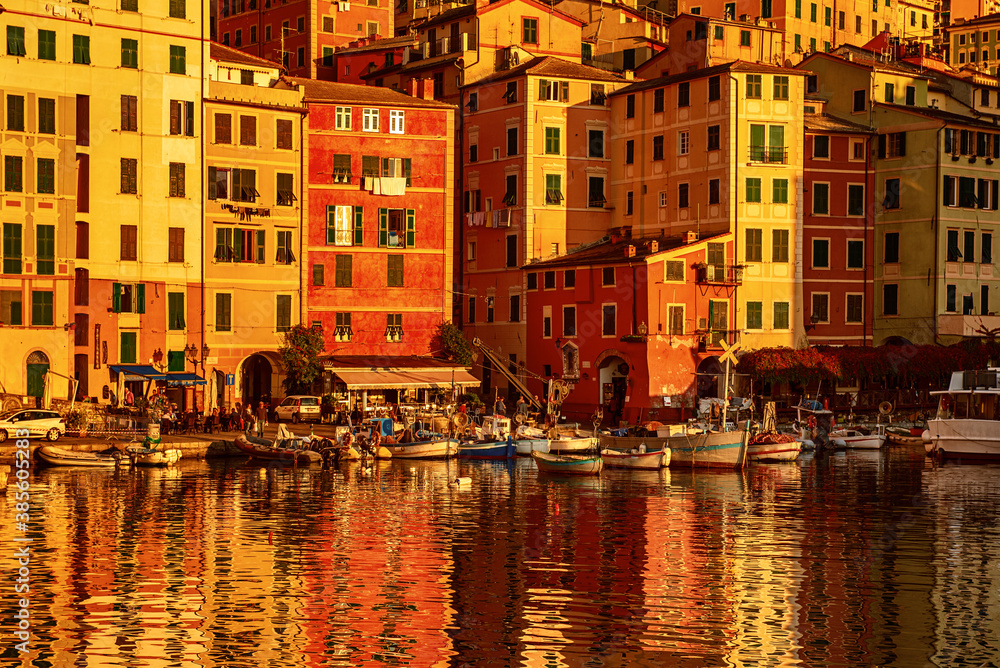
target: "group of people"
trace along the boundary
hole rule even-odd
[[[519,395],[514,411],[509,417],[513,417],[517,415],[523,416],[521,422],[526,422],[530,412],[528,403],[523,395]],[[506,404],[502,396],[498,395],[493,407],[493,414],[508,417]],[[540,412],[536,415],[536,419],[541,419],[547,412],[547,408],[546,401],[535,395],[534,400],[535,404],[541,407]],[[463,414],[469,414],[468,405],[463,402],[457,407],[457,412]],[[477,418],[482,418],[482,406],[477,404],[473,410],[473,416]]]
[[[236,431],[253,432],[256,436],[263,437],[268,415],[268,405],[263,401],[259,401],[255,409],[251,403],[243,404],[237,401],[230,410],[214,408],[211,413],[204,415],[191,409],[184,413],[179,412],[176,404],[170,405],[163,414],[161,421],[161,433],[168,434],[200,428],[205,433]]]

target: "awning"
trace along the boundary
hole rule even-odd
[[[192,373],[170,373],[165,376],[168,386],[185,386],[204,385],[207,381],[202,377]]]
[[[368,369],[364,370],[335,371],[336,378],[353,390],[382,389],[414,389],[427,388],[450,389],[453,383],[455,387],[477,386],[482,382],[463,369],[457,369],[453,372],[448,370],[435,370],[381,369],[379,370]]]
[[[108,365],[108,368],[115,373],[125,373],[125,381],[163,380],[168,376],[152,366],[146,365],[122,364],[124,365]]]

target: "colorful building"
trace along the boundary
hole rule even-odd
[[[964,19],[956,19],[947,27],[948,47],[948,61],[954,68],[959,69],[968,66],[986,74],[998,75],[998,68],[1000,68],[1000,13]]]

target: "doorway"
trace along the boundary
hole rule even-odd
[[[259,354],[253,354],[242,365],[241,382],[241,392],[244,404],[249,404],[256,406],[261,400],[270,405],[271,395],[272,366],[267,358]]]
[[[26,364],[27,388],[26,394],[41,399],[44,391],[44,377],[49,368],[49,359],[42,351],[34,351],[28,356]]]

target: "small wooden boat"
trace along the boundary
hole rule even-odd
[[[609,449],[602,449],[601,455],[604,465],[609,468],[620,468],[644,470],[657,470],[662,467],[669,465],[671,454],[669,450],[657,450],[649,452],[641,452],[637,450],[630,452],[621,452]]]
[[[132,465],[142,467],[160,467],[171,466],[181,459],[182,455],[182,451],[178,449],[168,449],[166,450],[154,448],[134,447],[126,450]]]
[[[913,447],[924,446],[924,442],[922,435],[902,432],[891,429],[886,429],[886,443],[890,445]]]
[[[856,429],[847,428],[834,431],[829,434],[830,440],[839,447],[845,447],[849,449],[868,449],[872,450],[879,449],[883,446],[886,440],[885,425],[878,425],[875,432],[870,434],[866,434]]]
[[[599,475],[603,467],[603,459],[599,456],[582,457],[576,456],[559,455],[548,453],[532,452],[531,455],[540,472],[559,474],[586,475]]]
[[[387,444],[383,446],[390,452],[393,459],[437,459],[453,457],[459,453],[459,442],[455,439],[443,438],[434,440],[392,444]]]
[[[458,457],[466,459],[508,459],[513,458],[516,454],[516,448],[513,441],[509,439],[507,440],[482,443],[478,442],[463,443],[458,445]]]
[[[598,439],[593,437],[561,437],[549,440],[549,452],[558,454],[583,453],[597,450],[599,443]]]
[[[534,451],[548,453],[550,448],[548,439],[542,438],[522,438],[514,441],[516,450],[518,455],[529,456]]]
[[[38,456],[48,464],[59,466],[80,466],[114,468],[123,459],[120,454],[105,454],[90,452],[78,452],[54,446],[42,446],[37,449]]]
[[[801,442],[791,435],[775,433],[761,433],[752,437],[747,446],[747,458],[751,461],[794,461],[799,455],[802,448]]]
[[[304,464],[321,464],[323,458],[319,452],[296,447],[302,441],[294,440],[286,440],[273,443],[251,436],[242,434],[234,440],[234,445],[243,452],[256,459]]]

